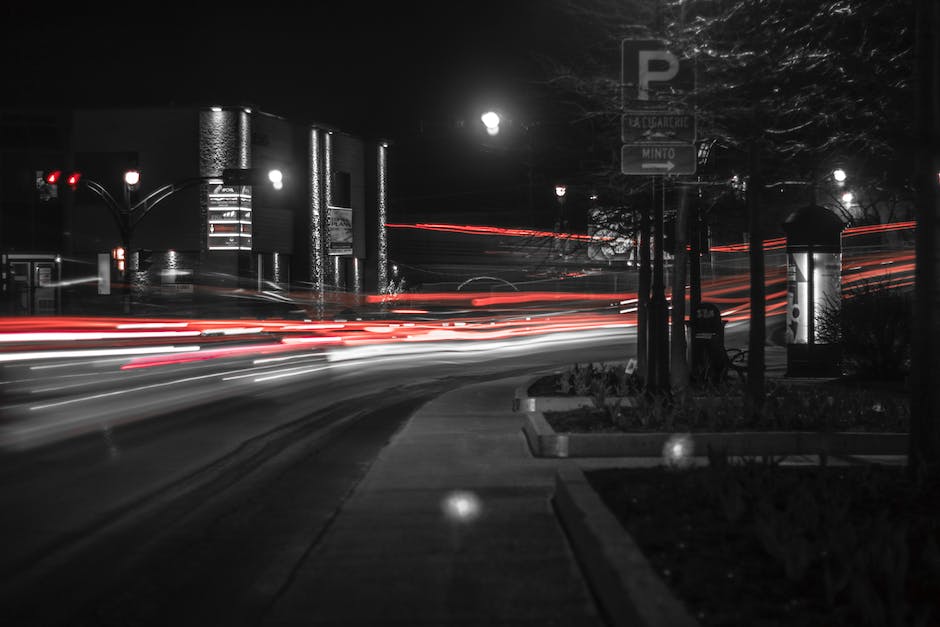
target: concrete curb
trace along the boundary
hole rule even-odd
[[[581,469],[573,466],[565,466],[556,470],[554,501],[558,517],[567,531],[590,584],[604,610],[615,627],[698,627],[698,623],[656,574],[640,549],[590,485]]]
[[[704,455],[709,448],[735,456],[819,455],[844,457],[874,455],[907,455],[910,436],[906,433],[841,432],[831,433],[796,431],[779,431],[774,432],[739,432],[713,433],[709,432],[685,434],[694,447],[689,455]],[[533,455],[537,457],[661,457],[667,441],[676,434],[664,432],[641,433],[556,433],[545,419],[541,412],[527,412],[523,432]]]

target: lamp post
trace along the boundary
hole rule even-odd
[[[125,171],[123,178],[123,204],[118,202],[112,194],[100,183],[77,173],[72,175],[77,177],[74,182],[70,180],[69,184],[75,189],[80,183],[93,192],[103,200],[111,213],[119,232],[125,261],[121,275],[123,286],[123,312],[129,314],[131,308],[130,287],[127,277],[129,257],[131,253],[131,240],[134,230],[143,218],[159,203],[180,191],[202,184],[258,185],[263,183],[265,178],[277,190],[283,188],[283,173],[279,170],[271,170],[265,174],[256,168],[224,169],[220,176],[202,176],[187,178],[161,187],[151,192],[137,202],[133,202],[133,193],[140,187],[141,173],[135,169]]]
[[[564,207],[566,198],[567,188],[565,184],[557,184],[554,189],[558,204],[557,213],[554,228],[555,234],[559,237],[556,241],[561,253],[563,257],[567,257],[567,242],[564,237],[566,230],[566,224]]]
[[[535,218],[533,202],[533,184],[534,178],[533,149],[530,131],[532,124],[522,123],[520,126],[525,134],[526,138],[526,161],[528,185],[527,194],[527,205],[530,217],[531,226],[535,226]],[[494,137],[500,133],[500,125],[504,122],[508,123],[510,120],[506,118],[495,110],[488,110],[479,117],[484,126],[488,135]]]

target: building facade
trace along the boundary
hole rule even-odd
[[[300,303],[310,315],[327,314],[331,307],[355,305],[365,293],[381,293],[387,284],[385,227],[387,142],[361,138],[323,125],[310,125],[240,106],[228,107],[92,110],[60,112],[3,112],[0,161],[2,172],[0,227],[5,314],[129,313],[171,315],[254,313],[251,305],[266,300]],[[277,186],[268,180],[222,180],[225,170],[263,174],[276,170],[284,177]],[[128,170],[140,172],[139,184],[128,186],[123,177]],[[62,174],[54,185],[45,179],[54,171]],[[72,186],[67,179],[73,171],[82,177]]]

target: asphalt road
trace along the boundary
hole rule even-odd
[[[576,362],[622,360],[633,354],[633,331],[624,328],[489,341],[425,342],[418,346],[351,347],[312,353],[303,359],[257,364],[238,358],[141,370],[128,376],[114,363],[73,362],[60,377],[36,380],[35,371],[18,373],[13,416],[3,422],[7,432],[43,434],[0,453],[0,529],[4,545],[0,555],[0,622],[11,625],[110,625],[253,624],[290,578],[292,568],[304,557],[383,445],[418,406],[447,389],[475,381],[566,367]]]

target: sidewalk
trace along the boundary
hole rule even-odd
[[[265,627],[305,625],[367,626],[390,625],[526,625],[578,627],[602,626],[606,624],[552,505],[557,468],[658,463],[658,458],[583,460],[533,457],[521,431],[526,414],[512,411],[514,391],[534,378],[528,375],[460,388],[431,401],[414,414],[386,446],[268,614]],[[767,378],[783,378],[786,366],[786,347],[766,346]]]
[[[513,390],[532,378],[528,376],[463,387],[433,400],[418,411],[384,449],[314,549],[299,568],[291,585],[270,610],[265,626],[308,625],[550,625],[585,627],[605,625],[551,504],[556,467],[569,461],[533,458],[521,432],[523,414],[512,412]]]

